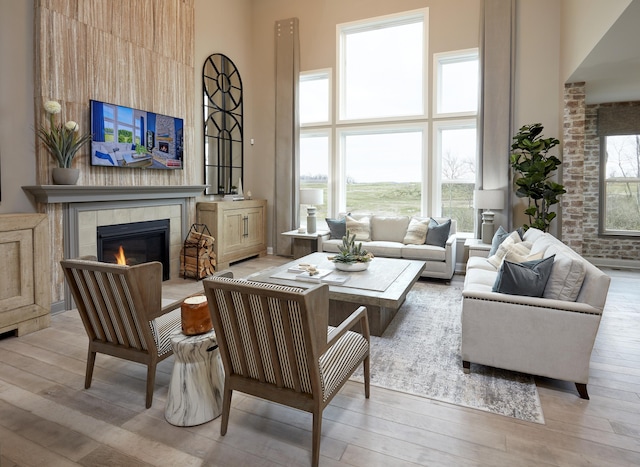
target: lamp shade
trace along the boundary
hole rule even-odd
[[[319,205],[323,204],[323,189],[300,189],[300,204],[311,205]]]
[[[502,190],[474,190],[474,201],[473,205],[475,209],[484,209],[488,210],[495,209],[504,209],[504,194]]]

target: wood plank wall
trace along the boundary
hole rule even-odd
[[[202,155],[195,154],[194,45],[194,0],[35,0],[35,126],[43,125],[47,119],[42,105],[48,100],[57,100],[62,104],[62,119],[78,121],[83,132],[91,131],[89,99],[94,99],[177,117],[184,118],[184,170],[169,171],[155,170],[119,170],[107,167],[91,167],[90,162],[90,148],[88,144],[77,154],[73,167],[80,169],[79,185],[93,186],[188,185],[198,184],[196,167],[202,164]],[[60,205],[40,205],[37,210],[49,214],[53,268],[52,298],[55,302],[63,299],[63,279],[58,263],[63,254],[62,210]],[[56,165],[44,146],[36,139],[36,182],[43,185],[51,184],[51,171]],[[189,211],[195,219],[195,200],[191,199]]]

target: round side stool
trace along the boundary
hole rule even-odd
[[[165,411],[165,418],[170,424],[178,426],[195,426],[212,420],[220,415],[222,411],[222,395],[224,384],[224,371],[217,344],[214,330],[203,334],[192,336],[186,336],[181,331],[171,335],[171,342],[174,353],[175,360],[169,387]]]

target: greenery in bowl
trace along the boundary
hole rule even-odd
[[[346,235],[342,239],[342,245],[339,246],[339,253],[328,258],[335,263],[344,263],[348,264],[357,263],[365,263],[371,261],[373,254],[364,249],[361,242],[355,243],[356,236],[355,234],[351,235],[347,229]]]

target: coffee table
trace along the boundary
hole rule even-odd
[[[330,280],[338,276],[348,276],[347,280],[341,285],[329,284],[330,307],[329,312],[329,324],[335,326],[339,324],[361,305],[366,305],[371,335],[381,336],[404,301],[408,292],[420,276],[425,267],[425,262],[411,260],[377,257],[373,259],[368,269],[360,272],[344,272],[335,270],[333,263],[327,259],[331,254],[324,252],[316,252],[280,266],[250,275],[247,280],[305,288],[314,284],[296,279],[297,273],[287,271],[300,263],[314,264],[320,269],[329,269],[334,271],[325,278]]]

